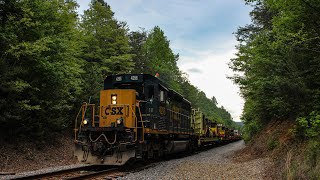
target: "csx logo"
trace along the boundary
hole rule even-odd
[[[111,110],[111,112],[109,112],[110,110],[110,108],[106,108],[105,110],[105,114],[108,115],[123,115],[123,111],[122,113],[123,107],[112,107]]]

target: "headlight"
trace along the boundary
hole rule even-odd
[[[112,104],[117,104],[117,96],[116,95],[113,95],[111,96]]]
[[[85,126],[88,122],[88,120],[86,119],[85,120],[84,118],[83,123]]]
[[[118,123],[116,124],[120,124],[118,125],[122,124],[123,120],[122,118],[118,118],[116,122]]]

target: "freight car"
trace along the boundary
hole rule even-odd
[[[198,144],[197,142],[198,147],[201,147],[209,145],[218,144],[220,141],[219,137],[219,133],[216,122],[212,122],[206,118],[205,119],[205,115],[198,109],[193,109],[192,114],[192,124],[196,137],[197,135]]]
[[[241,139],[241,135],[239,131],[240,130],[233,129],[235,130],[231,130],[230,141],[236,141]]]
[[[194,130],[197,137],[198,143],[198,147],[201,147],[211,145],[223,144],[227,143],[241,139],[241,137],[238,130],[229,129],[222,124],[218,124],[216,121],[210,120],[207,118],[205,116],[199,109],[193,109],[192,114],[192,121],[191,125],[192,125]]]
[[[125,74],[108,76],[104,81],[104,89],[100,93],[100,106],[98,107],[94,104],[90,104],[84,103],[81,109],[81,121],[79,127],[75,129],[75,154],[81,162],[87,163],[113,165],[122,165],[131,159],[157,158],[169,154],[184,151],[193,151],[197,140],[191,125],[191,103],[178,93],[168,87],[156,77],[145,74]]]

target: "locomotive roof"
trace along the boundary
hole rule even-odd
[[[156,77],[149,74],[119,74],[117,75],[110,75],[105,78],[104,83],[104,89],[106,89],[113,88],[113,84],[132,83],[137,83],[152,82],[156,84],[158,84],[166,90],[170,92],[169,93],[171,97],[179,100],[184,101],[191,104],[191,102],[184,98],[182,95],[175,91],[169,88],[168,87],[166,84]]]
[[[149,74],[119,74],[117,75],[110,75],[106,76],[105,80],[104,81],[105,85],[108,84],[128,83],[142,83],[147,81],[151,82],[150,81],[157,84],[161,84],[162,86],[167,87],[167,85],[157,78]]]

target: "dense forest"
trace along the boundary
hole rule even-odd
[[[238,44],[237,48],[238,50],[237,57],[232,60],[230,66],[237,74],[232,79],[240,86],[242,95],[245,100],[245,104],[242,119],[245,125],[245,132],[244,136],[246,140],[250,140],[263,129],[272,121],[291,121],[295,123],[295,128],[291,130],[296,142],[302,143],[296,146],[302,148],[306,146],[306,156],[302,161],[298,160],[290,165],[287,164],[292,173],[287,173],[287,179],[319,179],[320,161],[320,44],[320,5],[319,0],[280,0],[276,1],[272,0],[246,0],[247,4],[254,8],[250,14],[252,19],[252,23],[244,27],[240,27],[236,33]],[[274,145],[280,144],[277,141]],[[302,169],[303,164],[307,165]]]
[[[204,92],[200,90],[189,82],[186,74],[180,71],[177,65],[179,54],[173,52],[170,46],[170,42],[161,28],[157,26],[150,30],[141,29],[137,31],[131,31],[126,23],[117,20],[110,6],[102,0],[92,0],[88,8],[80,15],[77,10],[78,6],[75,0],[60,1],[56,0],[1,0],[0,5],[1,20],[0,39],[0,124],[1,140],[11,141],[19,139],[31,139],[41,142],[56,135],[61,131],[72,127],[76,113],[84,101],[98,102],[99,98],[99,92],[103,86],[103,80],[107,75],[125,73],[137,73],[160,74],[160,79],[165,82],[172,88],[183,95],[192,102],[193,107],[199,108],[211,119],[230,126],[236,126],[228,112],[222,107],[218,107],[214,96],[210,100]]]

